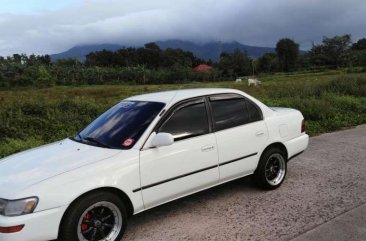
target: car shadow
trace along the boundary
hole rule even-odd
[[[193,207],[197,208],[197,203],[207,204],[208,202],[215,201],[230,196],[239,192],[261,192],[263,191],[256,187],[252,179],[252,176],[248,176],[246,177],[240,178],[199,192],[161,205],[132,216],[129,221],[129,225],[127,227],[125,235],[128,235],[129,231],[136,228],[146,225],[151,222],[155,222],[161,218],[163,218],[169,215],[172,215],[180,213],[191,212]],[[58,241],[56,240],[50,240],[53,241]]]
[[[201,203],[204,205],[212,201],[217,201],[225,197],[230,196],[236,193],[241,192],[261,192],[263,191],[256,187],[252,179],[252,176],[248,176],[242,178],[231,181],[208,189],[161,205],[132,216],[129,221],[129,225],[126,231],[127,233],[131,227],[137,227],[146,224],[150,222],[156,222],[159,218],[163,218],[169,215],[174,215],[174,213],[180,213],[191,212],[193,207],[197,208],[197,203]]]

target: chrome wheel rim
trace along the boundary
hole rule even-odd
[[[281,183],[285,176],[286,170],[286,164],[285,160],[281,154],[275,153],[270,156],[267,160],[265,168],[265,176],[267,181],[270,185],[275,186]]]
[[[118,236],[122,228],[122,216],[121,212],[118,207],[114,204],[106,201],[102,201],[94,204],[85,210],[81,216],[78,223],[77,232],[78,237],[79,241],[111,241],[115,240]]]

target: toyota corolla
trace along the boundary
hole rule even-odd
[[[67,241],[120,241],[126,228],[128,217],[169,201],[248,175],[253,175],[256,184],[265,189],[276,189],[283,183],[287,170],[287,161],[307,148],[309,137],[305,132],[303,115],[297,110],[285,108],[270,108],[254,98],[238,90],[213,88],[170,91],[134,96],[121,101],[99,117],[83,130],[72,137],[50,144],[16,154],[0,160],[0,241],[39,241],[57,239]]]

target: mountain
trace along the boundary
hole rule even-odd
[[[53,62],[59,59],[74,58],[75,58],[79,59],[83,61],[85,60],[85,56],[91,52],[100,51],[104,49],[114,51],[124,47],[122,45],[114,44],[99,44],[97,45],[90,45],[76,46],[64,52],[59,53],[50,55],[50,56]]]
[[[251,46],[242,44],[236,41],[227,43],[217,42],[211,42],[202,44],[198,44],[191,42],[187,41],[175,40],[169,40],[165,41],[157,41],[156,43],[159,47],[163,49],[170,48],[180,48],[184,50],[193,52],[196,56],[206,60],[210,59],[216,61],[218,60],[222,52],[232,52],[236,49],[240,50],[247,53],[250,57],[256,58],[261,56],[266,53],[270,53],[275,52],[275,48],[263,47]]]
[[[218,61],[219,57],[222,52],[232,52],[236,49],[240,50],[247,53],[250,57],[256,58],[261,56],[266,53],[270,53],[275,51],[275,48],[263,47],[251,46],[242,44],[236,41],[227,43],[219,42],[212,42],[201,44],[194,43],[194,42],[178,40],[169,40],[165,41],[157,41],[156,43],[161,49],[174,48],[180,48],[186,51],[189,51],[193,53],[198,57],[206,60],[210,59],[214,61]],[[104,49],[114,51],[118,49],[125,47],[118,44],[100,44],[98,45],[91,45],[77,46],[70,49],[64,52],[56,54],[51,55],[51,59],[54,61],[59,59],[68,58],[77,58],[83,61],[88,53],[96,51],[100,51]]]

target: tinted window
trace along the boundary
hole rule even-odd
[[[215,131],[217,131],[245,124],[249,122],[249,118],[248,114],[246,110],[245,100],[242,98],[238,98],[234,99],[220,99],[212,101],[211,102],[212,111],[213,119],[215,126]]]
[[[131,101],[123,101],[114,106],[99,117],[94,121],[73,139],[90,144],[94,144],[102,146],[108,146],[114,148],[122,148],[127,149],[132,147],[140,137],[152,121],[166,104],[155,102]]]
[[[250,118],[251,122],[259,121],[262,120],[262,115],[260,111],[259,112],[259,107],[256,106],[253,102],[249,101],[247,101],[247,105],[248,111]]]
[[[185,139],[186,138],[200,135],[205,134],[209,132],[208,120],[205,105],[204,103],[197,103],[185,106],[175,111],[169,119],[159,128],[159,132],[165,132],[169,133],[173,135],[175,140]]]

